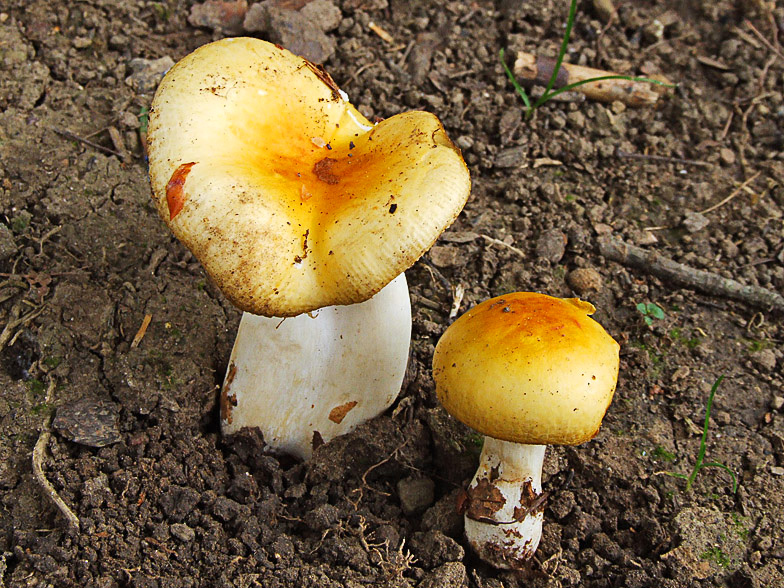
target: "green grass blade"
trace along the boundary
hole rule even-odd
[[[687,481],[689,477],[687,475],[674,472],[664,471],[663,471],[659,473],[666,475],[677,478],[682,479],[686,479]]]
[[[515,77],[513,73],[509,68],[504,59],[504,49],[502,48],[499,53],[500,60],[506,74],[516,91],[521,97],[526,107],[527,115],[531,110],[532,108],[530,100],[527,94]]]
[[[569,13],[566,24],[565,32],[552,74],[544,92],[540,98],[536,102],[533,106],[534,110],[551,98],[550,92],[555,83],[563,61],[568,45],[576,14],[577,0],[571,0]]]
[[[733,493],[737,493],[738,482],[735,474],[729,467],[724,464],[716,462],[710,462],[708,463],[704,463],[701,467],[714,467],[722,469],[728,473],[731,477],[733,481]]]
[[[713,385],[707,403],[702,437],[698,454],[693,470],[688,480],[686,490],[689,491],[699,471],[702,467],[706,448],[706,441],[708,432],[710,415],[712,405],[716,392],[724,377],[721,374]]]

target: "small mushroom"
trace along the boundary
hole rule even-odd
[[[433,372],[438,398],[448,412],[463,423],[485,435],[478,471],[469,486],[464,504],[466,537],[474,550],[488,563],[502,569],[519,569],[534,553],[541,538],[544,498],[541,477],[545,446],[551,444],[575,445],[590,440],[597,432],[614,393],[619,366],[619,345],[599,324],[589,317],[595,310],[591,304],[577,299],[561,299],[534,293],[512,293],[485,301],[464,314],[447,329],[437,344],[433,361]]]
[[[150,178],[157,211],[176,236],[191,250],[224,295],[244,312],[221,394],[222,432],[233,433],[246,426],[259,426],[269,447],[307,459],[313,447],[349,430],[386,409],[399,393],[409,350],[411,321],[409,294],[403,274],[456,218],[471,192],[468,169],[435,115],[409,111],[373,125],[359,113],[322,68],[269,43],[252,38],[231,38],[207,44],[184,58],[168,72],[157,91],[151,108],[148,138]]]

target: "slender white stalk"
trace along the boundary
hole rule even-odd
[[[274,450],[306,459],[310,457],[314,443],[325,442],[380,414],[391,405],[399,393],[407,364],[411,331],[411,308],[405,275],[401,274],[372,298],[364,302],[347,306],[326,307],[312,313],[284,319],[243,314],[224,383],[221,398],[221,421],[223,434],[235,433],[244,427],[259,427],[267,445]]]
[[[541,538],[543,515],[541,505],[537,499],[542,494],[541,477],[545,446],[513,443],[494,439],[486,436],[480,459],[479,468],[468,489],[469,504],[465,516],[465,533],[469,542],[482,559],[498,568],[517,569],[533,556]]]

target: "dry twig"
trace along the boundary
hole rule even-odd
[[[782,54],[780,50],[769,41],[762,34],[749,20],[745,20],[744,22],[752,31],[763,44],[772,52],[777,56],[783,60],[784,60],[784,54]]]
[[[32,466],[33,474],[35,479],[41,487],[44,493],[54,504],[60,512],[66,519],[72,531],[78,533],[80,529],[80,522],[78,518],[68,505],[62,499],[46,477],[43,471],[43,465],[44,455],[51,433],[50,429],[52,420],[51,412],[46,418],[42,425],[40,433],[32,454]],[[53,378],[49,380],[45,401],[47,404],[51,402],[56,383]]]
[[[526,257],[525,253],[521,250],[513,246],[508,244],[503,241],[489,236],[484,234],[478,235],[489,243],[509,250],[524,258]]]
[[[448,317],[449,315],[450,320],[455,318],[459,312],[464,297],[465,291],[465,287],[460,282],[454,287],[453,300]]]
[[[743,191],[759,176],[761,172],[758,172],[745,181],[735,190],[728,196],[723,199],[719,202],[701,211],[700,210],[700,214],[706,214],[713,211],[722,206],[734,198]]]
[[[389,493],[377,489],[370,486],[366,479],[369,473],[388,462],[397,456],[398,452],[409,442],[406,440],[397,447],[385,458],[368,468],[361,477],[362,485],[359,487],[352,490],[352,494],[357,492],[358,496],[356,501],[348,500],[354,507],[356,511],[360,502],[364,496],[364,489],[367,488],[367,489],[385,496],[389,496]]]
[[[637,107],[654,105],[666,89],[661,86],[655,86],[649,83],[623,79],[603,79],[577,86],[574,90],[600,102],[610,102],[619,101],[629,106]],[[547,86],[555,68],[556,60],[519,51],[514,64],[513,73],[519,79],[524,79],[540,85]],[[557,89],[573,83],[595,78],[602,78],[619,75],[611,72],[562,62],[553,89]],[[663,78],[658,81],[670,84]]]
[[[130,345],[131,349],[138,347],[142,340],[148,328],[152,318],[152,314],[146,314],[144,317],[140,326]]]
[[[616,149],[615,153],[616,157],[624,159],[651,161],[666,163],[672,163],[682,165],[690,165],[702,167],[713,167],[713,164],[705,161],[680,158],[679,157],[661,156],[657,155],[633,153],[625,151],[621,149]]]
[[[709,295],[736,300],[755,307],[772,309],[784,313],[784,297],[776,292],[756,286],[746,286],[735,280],[723,277],[715,273],[696,269],[674,261],[653,251],[649,251],[609,236],[601,236],[598,240],[599,251],[604,257],[628,266],[643,270],[663,280],[672,282]]]
[[[20,317],[21,305],[16,305],[12,308],[11,315],[12,318],[8,321],[0,334],[0,352],[15,336],[15,332],[17,328],[26,324],[41,314],[45,310],[43,306],[37,307]]]
[[[80,142],[102,152],[112,155],[114,155],[122,159],[123,158],[123,154],[82,137],[70,131],[53,127],[51,130],[56,133],[67,138]]]
[[[394,43],[394,37],[384,29],[378,25],[373,22],[368,23],[368,28],[384,41],[390,44]]]
[[[750,191],[749,186],[760,174],[762,172],[758,172],[741,184],[739,184],[736,190],[735,190],[726,197],[717,203],[709,207],[698,212],[698,214],[704,215],[717,209],[730,201],[743,191]],[[660,225],[658,226],[652,226],[644,228],[645,231],[656,231],[670,229],[674,228],[674,226],[668,225]]]

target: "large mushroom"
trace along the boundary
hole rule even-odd
[[[485,561],[499,568],[518,569],[533,555],[541,538],[544,496],[542,492],[541,474],[546,445],[555,444],[575,445],[590,440],[597,432],[614,393],[619,365],[619,344],[589,315],[596,310],[591,304],[577,299],[560,299],[536,293],[512,293],[485,301],[464,314],[447,329],[437,344],[433,361],[433,372],[438,398],[448,412],[463,423],[485,435],[478,471],[468,487],[465,508],[465,534],[472,547]]]
[[[259,426],[269,447],[307,459],[313,446],[345,432],[389,407],[399,392],[408,357],[411,317],[405,272],[458,216],[470,192],[470,178],[464,162],[434,114],[410,111],[372,125],[350,103],[323,69],[277,46],[252,38],[230,38],[205,45],[179,61],[165,76],[152,102],[148,138],[150,177],[156,209],[175,235],[190,249],[225,296],[244,313],[221,392],[221,421],[224,434],[249,426]]]

